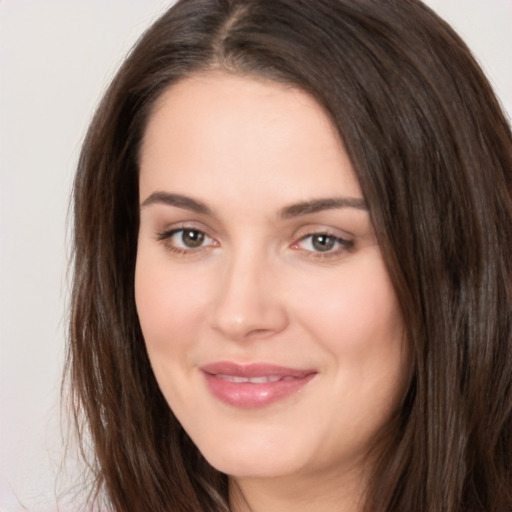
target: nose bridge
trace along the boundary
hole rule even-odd
[[[269,256],[257,248],[247,245],[232,252],[226,260],[224,268],[218,279],[217,299],[214,308],[214,327],[226,337],[231,339],[240,340],[256,336],[268,336],[283,329],[287,322],[287,318],[285,305],[280,298],[279,287],[276,281],[276,265]]]

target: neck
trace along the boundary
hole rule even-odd
[[[319,474],[302,476],[269,478],[230,478],[229,483],[230,509],[233,512],[281,512],[285,510],[292,510],[296,512],[362,512],[363,490],[363,483],[365,479],[360,470],[340,475]]]

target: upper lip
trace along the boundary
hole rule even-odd
[[[207,364],[199,368],[204,372],[211,375],[225,375],[250,378],[259,377],[273,377],[271,376],[287,377],[302,378],[317,372],[312,369],[300,369],[285,367],[267,363],[260,363],[242,364],[226,361],[220,361]]]

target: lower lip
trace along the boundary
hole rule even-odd
[[[204,373],[209,390],[214,396],[223,402],[233,407],[249,409],[254,408],[262,408],[287,397],[297,392],[307,384],[315,375],[315,372],[302,377],[266,383],[236,383],[220,378],[213,374]]]

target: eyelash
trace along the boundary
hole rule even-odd
[[[351,251],[354,247],[354,241],[344,239],[326,231],[318,231],[301,236],[298,240],[291,245],[292,249],[301,251],[309,257],[317,259],[325,259],[334,258],[346,251]],[[181,227],[156,234],[158,241],[163,242],[167,249],[179,255],[192,255],[211,246],[215,247],[219,244],[211,237],[202,230],[190,227]],[[183,237],[187,232],[203,239],[197,247],[180,247],[171,241],[175,236],[181,234],[181,240],[183,244]],[[312,249],[305,249],[298,246],[309,239],[310,245],[314,244],[314,237],[323,237],[327,239],[327,243],[332,243],[335,248],[332,247],[325,251],[321,251]],[[205,246],[202,241],[212,241]]]

